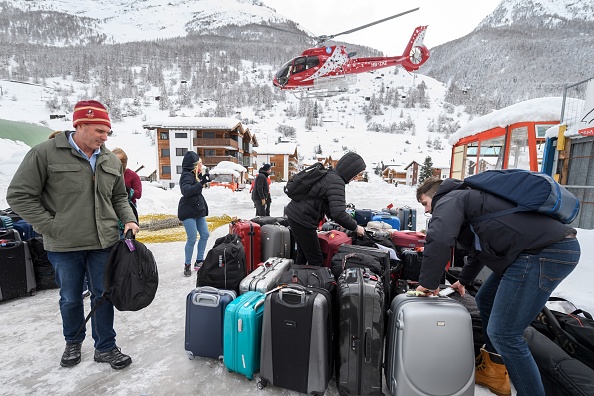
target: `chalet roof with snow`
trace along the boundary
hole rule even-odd
[[[518,103],[477,118],[469,122],[453,134],[448,139],[449,144],[454,145],[462,138],[470,136],[498,127],[505,127],[512,124],[520,122],[541,122],[559,120],[563,101],[563,97],[546,97],[533,99]]]
[[[259,146],[257,150],[256,150],[259,155],[292,155],[296,153],[297,147],[297,143],[282,142],[274,145]]]
[[[158,128],[177,129],[189,129],[212,130],[233,130],[241,126],[241,122],[235,118],[215,117],[166,117],[168,118],[149,120],[143,124],[143,128],[150,129]]]

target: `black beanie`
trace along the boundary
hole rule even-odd
[[[366,168],[366,164],[361,156],[354,152],[348,152],[339,160],[335,168],[336,172],[341,176],[345,183],[349,183],[351,179],[357,175]]]

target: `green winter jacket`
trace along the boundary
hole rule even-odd
[[[97,160],[94,174],[88,161],[71,146],[66,134],[71,132],[61,132],[56,137],[34,147],[27,153],[15,174],[8,188],[7,201],[11,208],[43,235],[45,250],[59,252],[101,249],[113,246],[119,239],[118,218],[124,223],[136,221],[134,214],[128,203],[121,161],[102,144]]]

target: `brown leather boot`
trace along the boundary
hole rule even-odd
[[[490,353],[481,347],[481,354],[476,358],[475,383],[488,388],[493,393],[499,396],[511,396],[511,391],[509,377],[501,356],[494,353]]]

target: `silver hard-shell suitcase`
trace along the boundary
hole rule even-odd
[[[393,299],[388,313],[390,317],[386,342],[385,371],[386,382],[392,396],[422,395],[427,396],[442,395],[473,396],[475,391],[474,374],[475,366],[471,317],[467,310],[459,303],[446,297],[422,297],[400,294]]]
[[[286,227],[279,224],[269,224],[261,226],[261,260],[264,261],[271,257],[277,257],[290,258],[291,254],[291,241],[290,230]]]
[[[239,289],[240,294],[246,293],[248,291],[256,291],[264,293],[276,287],[278,281],[283,273],[289,269],[293,263],[292,259],[273,257],[269,257],[266,261],[256,268],[240,282]]]

